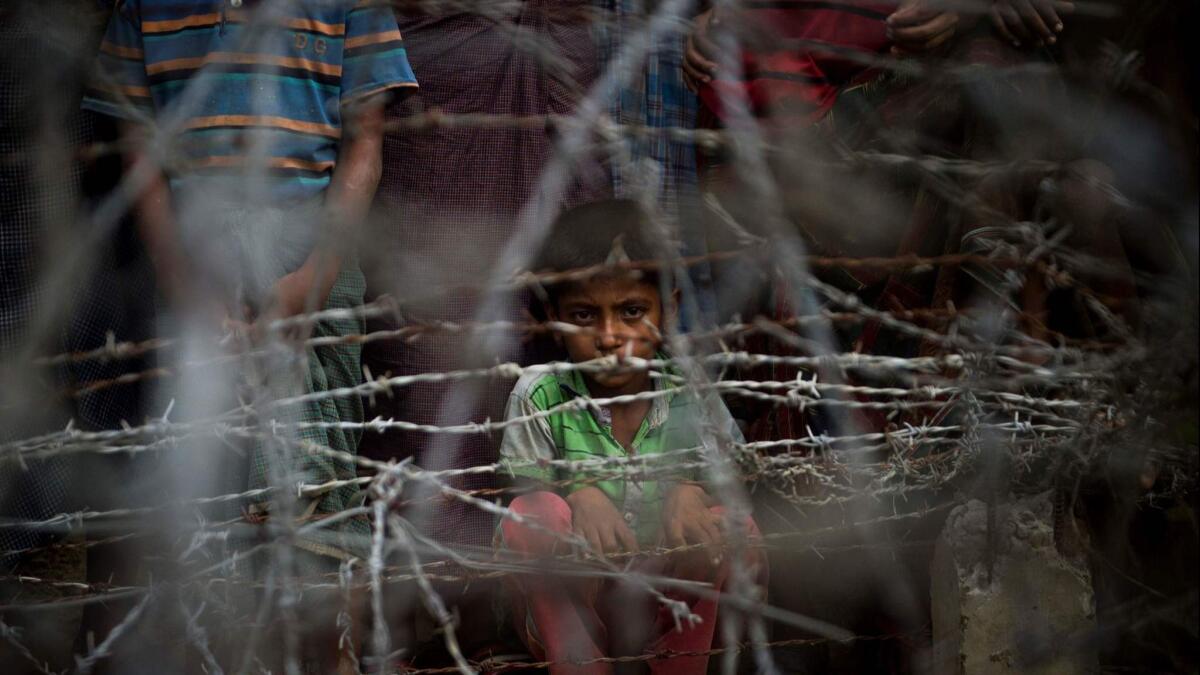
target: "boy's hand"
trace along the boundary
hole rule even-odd
[[[269,303],[264,314],[266,319],[284,319],[322,309],[326,303],[336,276],[335,271],[326,270],[322,273],[317,271],[318,265],[314,254],[306,263],[296,270],[281,277],[273,286]],[[292,339],[303,339],[308,337],[307,332],[312,327],[308,323],[291,327],[284,333]],[[313,286],[317,286],[312,306],[308,304],[314,291]],[[259,331],[266,327],[260,324]]]
[[[718,50],[710,37],[710,27],[715,25],[714,9],[709,9],[695,17],[692,31],[687,38],[682,66],[684,83],[692,93],[698,93],[702,85],[710,82],[716,71],[718,66],[714,59]]]
[[[623,552],[636,553],[638,549],[638,543],[635,535],[625,522],[611,500],[598,488],[589,486],[567,495],[566,500],[571,507],[574,533],[586,540],[593,552],[608,554]]]
[[[665,545],[671,548],[688,545],[705,545],[699,549],[676,554],[673,574],[681,579],[706,580],[721,563],[721,548],[724,542],[720,518],[710,510],[711,501],[705,490],[699,485],[684,483],[672,487],[667,493],[662,514],[663,522],[663,540]]]
[[[715,550],[720,548],[725,541],[720,525],[720,517],[710,510],[710,500],[705,490],[699,485],[684,483],[671,487],[667,493],[662,514],[664,543],[668,546],[675,547],[693,544],[703,544]]]
[[[909,55],[925,53],[943,45],[953,37],[959,21],[959,14],[946,8],[934,0],[902,0],[897,10],[887,18],[887,37],[893,41],[892,54],[897,55]]]
[[[989,13],[989,19],[1002,38],[1019,48],[1023,43],[1030,44],[1050,45],[1057,42],[1057,33],[1061,32],[1064,26],[1061,17],[1074,12],[1074,3],[1060,0],[994,0]]]
[[[281,277],[273,286],[268,313],[275,318],[286,318],[305,313],[309,309],[306,305],[312,288],[312,276],[305,266]],[[325,298],[317,297],[314,309],[324,306]]]

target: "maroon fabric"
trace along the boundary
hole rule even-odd
[[[505,578],[518,633],[535,658],[556,662],[548,668],[551,675],[610,675],[614,664],[605,662],[577,665],[570,663],[640,653],[677,652],[703,652],[712,648],[718,617],[719,599],[671,590],[664,592],[669,598],[686,601],[701,621],[677,631],[671,611],[635,585],[598,577],[563,577],[551,573]],[[572,533],[572,510],[565,500],[553,492],[534,492],[513,500],[512,511],[539,524],[543,531],[507,519],[502,524],[503,545],[509,550],[531,560],[550,557],[561,547],[560,536]],[[708,655],[648,660],[646,664],[651,675],[687,675],[707,672]],[[675,576],[683,555],[636,557],[629,565],[632,570],[648,576]],[[762,549],[752,548],[745,553],[746,566],[757,573],[755,579],[760,588],[766,588],[768,572],[767,559]],[[693,580],[711,583],[713,591],[722,591],[731,569],[727,560],[709,571],[711,576]],[[761,534],[753,519],[746,518],[746,535],[750,541],[761,542]],[[683,556],[710,556],[708,550],[697,550]],[[723,517],[726,508],[715,505],[710,512]],[[613,648],[623,642],[625,649]]]
[[[402,321],[471,320],[479,305],[476,294],[451,288],[484,280],[517,226],[516,218],[553,151],[553,139],[542,129],[476,128],[390,133],[384,144],[384,171],[376,202],[384,225],[365,252],[371,293],[389,293],[407,302]],[[501,22],[471,14],[399,16],[409,58],[420,84],[420,93],[390,111],[394,117],[425,108],[451,113],[482,113],[520,115],[569,114],[597,76],[597,53],[587,23],[568,11],[587,4],[586,0],[532,0],[523,4],[520,13]],[[512,381],[494,381],[451,385],[431,384],[402,388],[393,399],[378,397],[367,416],[379,415],[425,424],[450,424],[503,418],[503,406]],[[364,352],[364,362],[374,375],[419,373],[485,365],[518,357],[514,352],[499,354],[468,347],[467,338],[442,334],[409,342],[370,342]],[[426,468],[450,468],[489,463],[497,459],[494,438],[482,435],[437,438],[425,433],[368,434],[359,450],[365,455],[382,459],[414,456]],[[486,545],[491,539],[492,521],[487,515],[456,503],[441,503],[426,517],[431,533],[448,541]],[[576,167],[576,179],[564,198],[565,207],[611,194],[611,181],[599,163],[588,161]],[[570,67],[569,77],[542,66],[530,47],[513,46],[516,31],[543,45]],[[466,489],[491,486],[490,477],[455,483]],[[394,322],[374,322],[372,330],[395,327]]]
[[[858,52],[859,56],[872,56],[883,52],[891,45],[886,33],[886,18],[897,6],[893,0],[854,0],[845,2],[805,1],[748,3],[730,19],[756,29],[770,40],[807,40],[830,45],[833,49],[814,47],[753,51],[747,50],[742,53],[743,80],[733,81],[719,76],[700,90],[701,101],[720,118],[726,118],[724,102],[740,97],[756,116],[816,122],[832,109],[839,92],[848,84],[870,76],[871,72],[859,59],[847,57],[846,50]]]

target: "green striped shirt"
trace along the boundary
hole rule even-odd
[[[555,491],[563,496],[590,485],[600,488],[612,501],[643,545],[654,545],[659,533],[663,498],[667,487],[678,480],[699,481],[704,479],[699,448],[704,424],[728,434],[737,442],[743,439],[724,404],[714,396],[713,414],[706,419],[702,402],[694,393],[675,387],[660,376],[654,379],[656,395],[632,442],[632,454],[613,437],[609,412],[598,406],[574,408],[570,402],[588,398],[586,383],[579,370],[556,374],[526,374],[520,378],[509,397],[506,418],[537,417],[506,428],[500,450],[501,464],[511,476],[555,484]],[[641,475],[629,478],[620,474],[630,463],[610,460],[631,460]],[[548,459],[588,463],[571,467],[549,464]]]

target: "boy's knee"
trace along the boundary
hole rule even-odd
[[[548,555],[553,552],[555,544],[560,540],[553,535],[570,533],[572,520],[570,508],[566,501],[558,495],[547,491],[539,491],[518,497],[510,504],[509,509],[513,514],[525,521],[535,522],[538,527],[531,527],[525,522],[518,522],[508,517],[500,524],[505,546],[511,550],[531,555]]]

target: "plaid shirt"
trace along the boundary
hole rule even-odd
[[[645,63],[627,86],[621,89],[610,105],[610,116],[619,124],[643,125],[654,128],[695,128],[698,99],[684,85],[682,77],[683,55],[687,28],[681,21],[679,26],[664,32],[645,58]],[[680,197],[696,189],[697,175],[695,148],[691,142],[671,140],[663,135],[628,141],[632,163],[649,158],[659,167],[658,188],[662,203],[672,214]],[[619,55],[622,43],[645,20],[645,12],[638,9],[643,3],[639,0],[593,0],[598,8],[607,13],[608,21],[597,22],[596,37],[602,69],[613,66]],[[612,169],[614,188],[617,197],[636,197],[637,181],[630,173],[632,167],[614,165]]]
[[[700,447],[700,426],[706,422],[698,396],[664,384],[664,378],[655,378],[655,391],[663,393],[655,398],[632,441],[632,454],[613,438],[610,411],[599,407],[571,408],[570,402],[589,397],[582,372],[577,371],[555,374],[524,374],[509,397],[507,419],[529,416],[564,406],[548,415],[506,429],[500,450],[501,462],[510,475],[547,483],[566,480],[569,484],[556,490],[562,495],[593,485],[603,491],[612,501],[643,545],[653,544],[658,538],[661,508],[666,489],[672,482],[702,480],[704,471],[694,467],[700,452],[654,457],[668,452]],[[623,467],[615,464],[574,469],[544,464],[544,460],[585,460],[628,459],[632,457],[647,458],[644,465],[654,480],[628,479],[612,476]],[[719,405],[716,423],[738,442],[743,438],[723,404]]]

